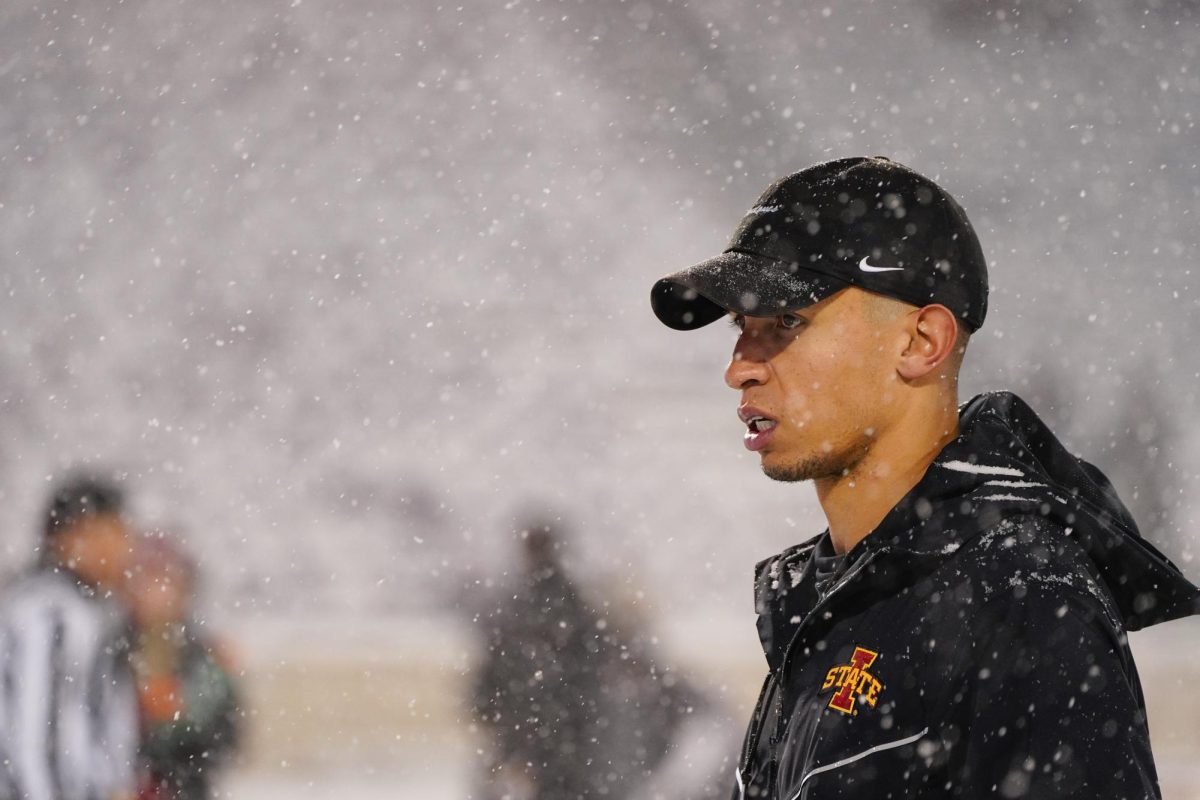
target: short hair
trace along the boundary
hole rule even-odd
[[[969,342],[973,333],[969,326],[960,322],[954,350],[950,358],[952,359],[956,369],[961,368]]]
[[[64,480],[51,494],[46,511],[44,533],[46,539],[67,530],[86,516],[111,514],[120,515],[124,509],[124,498],[122,490],[113,482],[94,475],[75,475]]]
[[[904,314],[920,308],[905,301],[866,291],[868,296],[864,309],[865,316],[874,323],[883,324],[889,323]],[[973,331],[968,323],[961,319],[957,319],[957,334],[953,350],[947,360],[954,368],[956,372],[961,366]]]

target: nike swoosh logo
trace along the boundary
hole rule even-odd
[[[901,271],[904,269],[900,267],[878,267],[868,264],[868,257],[864,257],[859,264],[859,269],[865,272],[872,273],[892,271]]]

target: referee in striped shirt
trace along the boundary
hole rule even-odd
[[[43,544],[39,561],[5,590],[0,606],[0,800],[128,800],[136,791],[137,722],[136,695],[128,661],[129,631],[126,613],[116,597],[130,559],[131,538],[122,514],[122,494],[113,484],[91,477],[73,477],[53,492],[46,513]]]

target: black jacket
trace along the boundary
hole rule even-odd
[[[1196,612],[1199,593],[1164,556],[1141,538],[1130,516],[1098,469],[1068,453],[1030,409],[1016,396],[1001,393],[974,398],[961,412],[961,436],[943,450],[921,481],[848,556],[848,566],[832,587],[818,592],[812,553],[822,536],[758,564],[756,589],[759,630],[770,669],[744,744],[733,797],[823,800],[834,798],[1095,798],[1136,800],[1159,797],[1141,690],[1125,632]]]
[[[220,769],[237,748],[240,729],[241,708],[237,683],[232,669],[218,658],[210,641],[196,634],[197,623],[189,621],[182,635],[175,687],[179,709],[171,719],[154,719],[143,706],[141,754],[143,769],[141,796],[174,800],[206,800],[216,796],[213,784]]]

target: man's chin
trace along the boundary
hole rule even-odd
[[[832,459],[820,457],[796,460],[790,462],[764,457],[761,466],[763,473],[773,480],[783,482],[801,482],[820,478],[841,472],[831,463]]]
[[[804,468],[803,464],[781,464],[764,461],[761,469],[767,477],[773,480],[783,482],[798,482],[810,480],[812,476]]]

